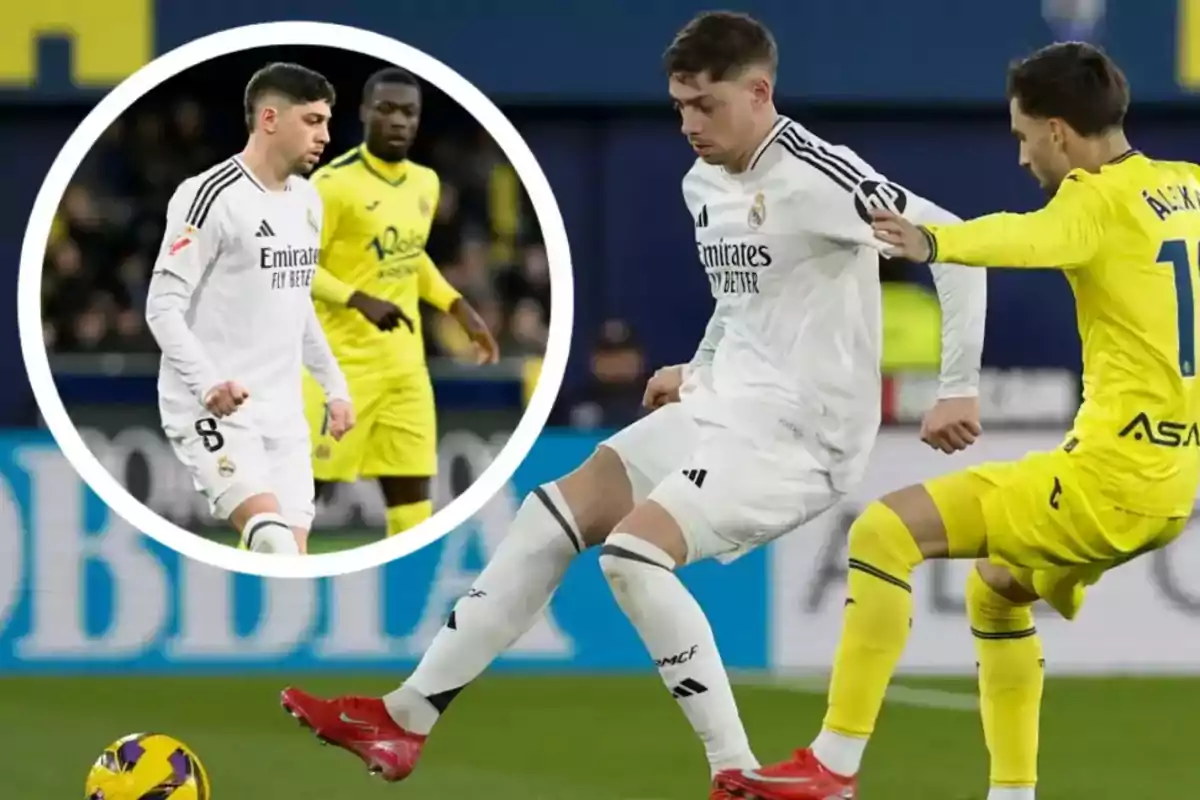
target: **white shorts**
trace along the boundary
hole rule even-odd
[[[679,524],[688,542],[688,563],[713,558],[726,563],[797,528],[837,504],[844,495],[832,486],[828,472],[801,441],[766,441],[762,435],[754,435],[695,421],[682,404],[677,403],[662,407],[603,442],[623,460],[631,485],[635,505],[649,498],[666,509]]]
[[[186,422],[171,421],[163,426],[175,454],[191,473],[196,489],[207,498],[212,515],[219,520],[227,520],[234,510],[250,497],[260,494],[273,494],[279,502],[282,516],[293,527],[310,529],[314,515],[314,483],[311,459],[311,442],[306,428],[289,437],[265,437],[235,414],[220,420],[208,416]]]

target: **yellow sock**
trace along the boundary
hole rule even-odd
[[[912,615],[911,572],[924,559],[906,526],[896,513],[880,502],[872,502],[851,526],[849,541],[850,568],[843,630],[834,664],[824,728],[839,735],[865,739],[872,734],[889,683],[908,638]]]
[[[389,507],[386,509],[387,533],[389,537],[399,534],[416,526],[431,516],[433,509],[433,504],[431,500]]]
[[[966,602],[978,659],[982,718],[986,742],[991,756],[990,779],[993,787],[1031,787],[1036,784],[1040,709],[1044,678],[1042,645],[1035,629],[1031,605],[1016,605],[987,586],[977,571],[973,569],[967,581]]]

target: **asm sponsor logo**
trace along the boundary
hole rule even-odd
[[[1131,436],[1138,441],[1146,441],[1157,446],[1173,448],[1190,446],[1195,447],[1200,446],[1200,427],[1195,423],[1185,423],[1169,421],[1153,422],[1147,414],[1142,411],[1120,431],[1119,437],[1123,438]]]

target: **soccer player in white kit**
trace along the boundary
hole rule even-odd
[[[169,441],[218,519],[226,520],[240,533],[242,545],[253,551],[293,554],[304,552],[314,513],[314,484],[309,455],[311,445],[302,402],[302,366],[307,366],[327,392],[329,431],[339,439],[355,421],[346,382],[316,319],[309,288],[318,260],[323,215],[321,198],[304,176],[314,168],[329,140],[328,125],[336,93],[324,76],[296,64],[273,63],[255,73],[244,95],[249,138],[244,151],[181,183],[168,204],[164,240],[153,271],[146,308],[147,323],[162,352],[158,385],[161,420]]]
[[[744,14],[703,13],[681,31],[665,56],[671,92],[698,160],[683,180],[684,199],[695,226],[696,250],[716,300],[714,315],[692,362],[660,370],[649,382],[645,399],[656,411],[609,439],[574,473],[537,489],[526,499],[493,559],[456,606],[410,679],[383,699],[348,697],[324,700],[293,688],[283,691],[283,706],[323,738],[351,751],[390,781],[408,776],[435,721],[463,687],[531,627],[577,554],[601,543],[600,564],[617,600],[638,631],[664,681],[703,743],[712,772],[757,767],[707,618],[674,572],[677,567],[711,557],[725,562],[799,527],[837,503],[860,478],[880,423],[881,294],[878,248],[870,226],[871,208],[887,207],[919,220],[956,220],[954,216],[884,178],[848,148],[830,145],[776,112],[772,98],[777,55],[770,31]],[[944,314],[940,400],[925,418],[921,435],[928,444],[949,453],[968,447],[979,433],[977,391],[986,306],[986,276],[938,265],[933,269]]]

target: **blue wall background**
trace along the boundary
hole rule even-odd
[[[245,672],[252,669],[409,669],[425,646],[424,636],[435,632],[487,559],[489,544],[504,532],[519,499],[533,488],[572,469],[595,447],[597,436],[545,433],[515,476],[507,493],[470,523],[428,548],[379,570],[341,578],[312,581],[269,580],[229,573],[188,561],[127,526],[87,489],[46,434],[0,433],[0,674],[38,672]],[[555,629],[500,659],[496,667],[591,672],[644,670],[650,662],[636,634],[617,607],[603,579],[594,552],[577,560],[548,611]],[[760,669],[767,666],[768,582],[766,551],[757,551],[724,568],[712,562],[687,568],[680,574],[710,614],[723,654],[732,669]]]

